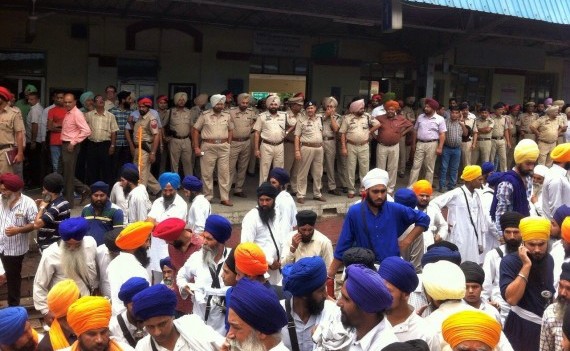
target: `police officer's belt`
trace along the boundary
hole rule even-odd
[[[208,143],[214,144],[218,144],[227,143],[228,141],[228,139],[226,138],[224,139],[204,139],[201,141]]]
[[[250,139],[250,137],[238,138],[232,137],[232,141],[241,142],[246,141]]]
[[[482,141],[487,141],[492,139],[490,138],[480,138],[477,140]]]
[[[189,135],[183,136],[179,136],[173,135],[174,138],[179,139],[185,139],[189,137]]]
[[[0,150],[6,149],[9,148],[10,148],[14,145],[10,144],[0,144]]]
[[[503,137],[492,137],[493,140],[502,140],[505,138]]]
[[[305,146],[313,148],[318,148],[322,147],[322,143],[311,143],[303,142],[302,141],[301,146]]]
[[[262,139],[262,142],[273,146],[277,146],[282,144],[283,142],[283,140],[279,142],[271,142],[264,139]]]
[[[337,138],[333,137],[323,137],[323,140],[326,141],[334,140]]]

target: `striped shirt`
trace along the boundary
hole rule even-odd
[[[108,111],[115,116],[116,122],[119,129],[117,132],[116,141],[116,146],[119,147],[128,146],[125,136],[125,125],[127,124],[128,118],[132,112],[131,110],[123,110],[117,107],[112,108]]]
[[[51,244],[58,241],[60,239],[59,232],[59,224],[65,219],[70,218],[70,203],[61,195],[51,202],[44,211],[41,218],[44,223],[44,227],[40,228],[37,233],[38,241],[38,245],[43,249],[47,248]]]
[[[446,128],[447,128],[445,140],[445,145],[452,148],[456,148],[461,146],[463,130],[459,121],[452,121],[448,119],[446,122]]]
[[[33,223],[38,211],[36,204],[30,197],[22,194],[20,198],[11,209],[2,202],[0,204],[0,253],[7,256],[19,256],[23,255],[29,250],[28,233],[17,234],[9,237],[5,234],[6,228],[13,227],[22,227],[30,223]]]

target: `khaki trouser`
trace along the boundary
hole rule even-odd
[[[397,178],[398,166],[398,161],[400,153],[400,147],[399,143],[391,146],[386,146],[378,143],[377,147],[376,156],[376,167],[387,171],[389,175],[388,189],[388,193],[393,194],[396,183]]]
[[[230,179],[235,185],[234,191],[237,193],[241,193],[243,190],[243,186],[245,179],[247,169],[250,159],[250,149],[251,139],[243,141],[232,141],[230,151]],[[236,171],[236,165],[237,167],[237,174]]]
[[[339,157],[336,157],[337,165],[337,171],[339,182],[341,186],[341,187],[348,188],[349,184],[347,164],[347,161],[348,157],[346,157],[342,156],[341,151],[341,144],[340,140],[336,140],[337,149],[336,152]]]
[[[411,187],[418,179],[422,165],[425,167],[425,177],[422,179],[425,179],[431,183],[433,183],[433,178],[435,163],[437,156],[436,152],[438,144],[438,141],[427,142],[427,143],[417,141],[416,146],[416,151],[414,156],[414,160],[412,168],[410,175],[409,183],[408,187]]]
[[[193,152],[191,143],[190,138],[179,139],[172,137],[169,142],[169,153],[171,164],[172,172],[178,173],[179,163],[180,159],[182,162],[183,170],[184,175],[193,175],[193,160],[192,158]]]
[[[10,148],[7,148],[3,150],[0,150],[0,174],[9,173],[13,173],[13,166],[8,164],[6,152],[10,150]]]
[[[359,167],[359,171],[360,183],[362,183],[362,178],[368,173],[369,167],[369,143],[360,146],[354,145],[347,143],[347,164],[348,182],[347,186],[349,194],[355,194],[356,191],[355,186],[355,176],[357,162]]]
[[[284,167],[284,148],[283,143],[275,146],[262,142],[261,141],[260,150],[261,155],[260,164],[260,178],[259,185],[267,180],[270,171],[272,167]]]
[[[511,169],[514,165],[514,147],[515,147],[517,143],[517,139],[515,135],[511,134],[511,148],[507,148],[506,152],[507,162],[507,169]]]
[[[329,190],[336,190],[335,169],[336,147],[336,141],[334,140],[323,141],[324,159],[324,170],[326,170],[327,176],[327,185]]]
[[[140,177],[140,183],[145,185],[149,189],[152,194],[157,194],[161,189],[159,184],[155,177],[151,173],[151,164],[149,160],[150,155],[147,151],[137,148],[136,147],[133,162],[134,164],[138,165],[138,153],[141,152],[141,156],[142,166],[140,172],[139,171]]]
[[[324,151],[322,147],[316,148],[315,147],[301,146],[301,153],[302,157],[301,161],[298,161],[298,169],[297,198],[304,198],[306,194],[308,174],[310,170],[313,181],[313,196],[317,198],[321,197],[323,166]]]
[[[499,140],[493,139],[491,145],[490,159],[493,164],[497,153],[499,157],[499,166],[495,165],[495,169],[504,173],[507,169],[506,144],[506,139]]]
[[[485,162],[491,161],[490,157],[491,149],[492,145],[491,140],[482,140],[477,142],[477,146],[472,152],[472,159],[471,157],[472,164],[476,164],[481,165]]]
[[[295,147],[293,142],[284,141],[284,164],[283,168],[287,171],[290,176],[290,182],[291,188],[293,192],[297,192],[297,175],[299,166],[299,162],[295,161]]]
[[[542,141],[538,141],[539,153],[537,164],[545,165],[548,167],[552,166],[552,160],[550,157],[550,153],[555,146],[556,146],[556,142],[551,143],[547,143]]]
[[[463,167],[465,167],[472,164],[472,151],[471,149],[472,141],[467,141],[469,142],[462,142],[461,146],[462,158],[462,163]]]
[[[250,141],[251,139],[250,146],[250,155],[249,162],[247,170],[250,174],[254,174],[255,172],[256,165],[257,161],[257,159],[255,155],[255,145],[254,140],[253,138],[254,134],[251,134]]]
[[[410,148],[409,146],[406,146],[406,136],[404,136],[400,139],[399,143],[399,147],[398,168],[398,172],[402,174],[406,172],[406,164],[409,156]]]
[[[229,163],[230,153],[230,144],[228,143],[215,144],[203,142],[201,148],[204,154],[200,160],[200,164],[203,182],[203,193],[210,202],[214,196],[213,187],[213,174],[217,162],[217,175],[220,194],[220,198],[223,202],[229,200],[229,191],[231,186],[230,179]]]

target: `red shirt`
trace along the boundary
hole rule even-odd
[[[397,115],[392,118],[387,117],[387,115],[382,115],[376,118],[382,125],[378,130],[377,141],[386,146],[391,146],[399,143],[402,136],[402,132],[413,125],[408,119],[401,115]]]
[[[61,127],[67,111],[64,107],[55,106],[49,110],[48,115],[48,121],[51,120],[53,121],[53,127]],[[61,132],[50,131],[50,139],[49,141],[50,145],[62,145],[61,138]]]
[[[177,303],[176,310],[184,313],[188,314],[192,313],[193,307],[192,300],[189,298],[185,300],[181,298],[178,286],[176,284],[176,277],[179,271],[184,265],[190,256],[194,253],[200,250],[203,244],[203,239],[197,235],[193,235],[190,244],[185,252],[175,249],[172,245],[168,245],[169,256],[170,256],[173,267],[174,272],[173,287],[177,297]]]

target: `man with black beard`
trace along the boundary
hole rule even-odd
[[[521,244],[522,238],[518,227],[521,219],[525,217],[518,212],[508,211],[503,214],[500,219],[500,223],[503,235],[503,244],[493,250],[489,251],[485,256],[483,267],[485,275],[481,297],[484,300],[489,302],[500,309],[501,319],[503,326],[510,310],[510,306],[503,298],[500,292],[499,281],[500,273],[499,269],[501,261],[504,256],[517,251]]]
[[[247,213],[244,217],[242,223],[241,242],[253,242],[259,245],[262,249],[266,256],[270,274],[269,283],[278,285],[282,278],[280,258],[284,233],[279,229],[281,218],[276,214],[275,205],[275,199],[280,191],[268,182],[263,182],[257,189],[258,206]]]
[[[91,203],[82,209],[81,216],[87,220],[90,228],[87,235],[94,238],[98,246],[104,244],[104,234],[115,228],[123,226],[124,216],[121,209],[110,201],[108,196],[109,190],[109,185],[101,181],[97,181],[90,186],[91,196]]]
[[[16,307],[11,306],[0,310],[0,329],[3,333],[0,333],[0,350],[5,351],[36,351],[38,344],[38,336],[28,320],[28,314],[25,308],[20,306]]]
[[[119,255],[110,262],[107,268],[107,274],[110,286],[112,307],[114,316],[120,314],[125,308],[124,304],[119,297],[119,292],[122,285],[128,280],[133,277],[140,277],[145,279],[150,283],[150,278],[147,269],[150,263],[150,259],[147,252],[150,245],[150,234],[154,226],[152,223],[143,221],[130,224],[124,228],[114,242],[121,251]]]
[[[504,257],[500,265],[500,278],[499,283],[502,297],[512,306],[504,326],[504,332],[515,351],[538,351],[542,316],[546,308],[552,301],[552,297],[555,291],[553,285],[553,274],[554,264],[553,259],[547,251],[551,225],[548,219],[536,217],[527,217],[520,220],[519,228],[522,238],[522,245],[518,248],[518,252],[514,252]]]
[[[558,351],[562,349],[562,328],[563,318],[570,300],[570,263],[564,263],[561,268],[560,280],[557,289],[558,295],[555,302],[548,306],[544,312],[542,319],[540,338],[540,351]]]
[[[552,219],[555,211],[562,205],[570,202],[570,182],[568,178],[568,170],[570,170],[570,143],[564,143],[555,147],[551,153],[553,164],[544,179],[542,190],[542,206],[543,214],[547,219]]]
[[[124,212],[126,215],[125,223],[133,223],[139,221],[145,221],[152,206],[148,193],[143,183],[139,184],[139,173],[137,169],[137,166],[131,163],[128,163],[123,166],[120,179],[120,185],[122,188],[122,194],[124,199]],[[122,207],[121,204],[121,196],[111,194],[111,201]]]
[[[206,219],[211,214],[211,206],[205,195],[202,194],[203,184],[201,180],[195,176],[185,176],[182,182],[183,190],[191,205],[190,206],[186,220],[189,228],[192,232],[199,234],[203,232]]]

